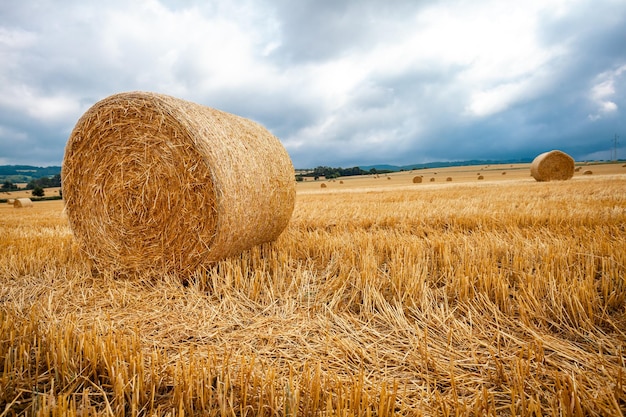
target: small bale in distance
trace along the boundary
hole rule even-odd
[[[531,174],[536,181],[570,180],[573,177],[575,166],[574,158],[563,152],[558,150],[553,150],[541,154],[536,157],[531,164]]]
[[[422,177],[420,176],[415,176],[414,178],[413,176],[412,182],[415,183],[422,183]]]
[[[13,198],[9,198],[7,201],[8,204],[10,205],[14,205],[15,199]]]
[[[323,188],[327,188],[327,184],[323,183],[321,183],[320,187]]]
[[[14,200],[13,204],[14,208],[18,208],[33,207],[33,203],[31,199],[29,198],[18,198]]]
[[[480,175],[476,178],[479,180],[483,180],[484,178],[484,176],[482,175]]]
[[[447,182],[451,182],[452,181],[452,177],[447,177],[446,180]]]
[[[170,274],[185,277],[197,270],[260,244],[275,240],[289,223],[295,202],[295,172],[289,156],[279,140],[262,126],[248,119],[169,96],[146,92],[129,92],[112,95],[96,103],[79,119],[68,140],[62,166],[62,192],[70,226],[81,248],[93,261],[98,270],[126,274]]]
[[[431,179],[430,177],[430,182],[435,182],[435,178],[433,176]]]
[[[583,175],[591,175],[594,173],[590,170],[587,170],[583,172]]]

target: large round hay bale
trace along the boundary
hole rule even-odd
[[[33,201],[29,198],[18,198],[14,200],[13,204],[14,208],[19,208],[32,207],[33,205]]]
[[[540,181],[567,180],[572,178],[574,174],[574,159],[563,151],[553,150],[538,155],[533,161],[531,165],[531,174],[535,180]]]
[[[420,176],[415,176],[414,178],[413,176],[412,182],[415,183],[422,183],[422,177]]]
[[[166,273],[186,275],[200,266],[206,266],[259,244],[275,240],[288,224],[294,207],[295,197],[294,168],[286,151],[278,139],[259,124],[238,116],[165,95],[143,92],[130,92],[113,95],[95,104],[79,119],[68,140],[62,166],[62,191],[70,226],[81,247],[94,262],[98,269],[123,273]]]

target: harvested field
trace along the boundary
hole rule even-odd
[[[186,283],[168,276],[120,278],[93,270],[73,238],[60,201],[35,202],[30,210],[16,210],[0,204],[0,368],[0,414],[74,415],[283,415],[316,416],[373,415],[620,415],[626,412],[626,228],[626,174],[603,165],[593,166],[594,176],[577,173],[571,181],[539,182],[528,176],[528,165],[519,170],[506,166],[506,172],[476,182],[476,167],[466,167],[467,173],[438,168],[439,175],[452,176],[455,181],[413,185],[414,172],[390,174],[391,182],[365,178],[343,178],[344,185],[321,190],[319,182],[298,183],[295,209],[288,227],[278,240],[200,270]]]

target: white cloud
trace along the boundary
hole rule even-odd
[[[615,82],[621,77],[622,73],[626,72],[626,65],[622,65],[615,70],[604,72],[596,77],[596,82],[589,93],[589,97],[596,107],[596,112],[588,115],[588,118],[592,121],[596,121],[602,118],[615,113],[618,111],[618,105],[610,99],[616,94],[615,86]]]

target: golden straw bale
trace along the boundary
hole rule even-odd
[[[433,177],[431,177],[430,180],[430,182],[435,182],[435,178]]]
[[[327,184],[323,183],[321,184],[321,188],[327,188]]]
[[[539,155],[533,160],[531,167],[531,174],[536,181],[566,180],[571,179],[574,173],[574,159],[563,151],[553,150]]]
[[[14,205],[15,199],[13,198],[9,198],[7,201],[8,204],[10,205]]]
[[[593,174],[591,170],[587,170],[583,172],[583,175],[591,175]]]
[[[482,175],[480,175],[476,178],[479,180],[483,180],[484,178],[484,176]]]
[[[451,182],[452,181],[452,177],[447,177],[446,180],[447,182]]]
[[[32,207],[33,205],[33,201],[29,198],[18,198],[14,200],[13,204],[14,208],[19,208]]]
[[[415,176],[414,178],[413,176],[412,182],[415,183],[422,183],[422,177],[420,176]]]
[[[289,222],[295,203],[294,168],[286,151],[278,139],[260,125],[241,117],[165,95],[145,92],[128,92],[107,97],[94,105],[79,119],[68,140],[62,166],[62,191],[70,226],[82,249],[94,262],[97,269],[126,273],[168,273],[186,275],[198,267],[208,265],[262,243],[275,240]]]

